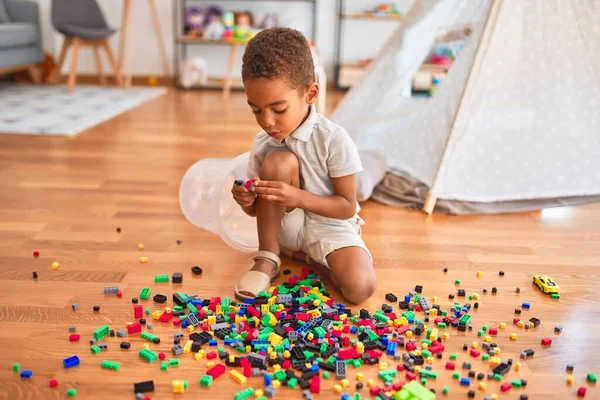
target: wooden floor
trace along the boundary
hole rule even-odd
[[[120,350],[118,337],[108,339],[108,352],[92,356],[87,341],[102,323],[121,330],[132,318],[131,300],[144,286],[169,296],[176,290],[205,297],[230,296],[237,279],[250,265],[249,255],[234,252],[216,236],[196,228],[184,219],[178,204],[178,185],[187,168],[203,157],[232,157],[248,149],[257,128],[242,93],[235,92],[230,102],[223,103],[218,92],[172,92],[72,138],[0,135],[0,383],[0,399],[63,399],[68,388],[76,388],[80,399],[133,399],[132,382],[154,379],[157,387],[152,399],[189,398],[229,398],[242,388],[223,375],[210,390],[199,388],[198,380],[206,370],[206,360],[196,361],[190,356],[181,356],[181,366],[162,372],[157,365],[140,362],[137,355],[143,341],[133,338],[131,351]],[[374,255],[379,287],[377,293],[363,306],[373,311],[383,304],[388,291],[401,297],[420,284],[431,305],[431,296],[439,296],[439,304],[447,310],[451,302],[447,294],[456,292],[455,278],[468,293],[482,293],[483,288],[498,287],[498,295],[482,295],[479,309],[472,312],[475,330],[464,335],[450,328],[444,359],[433,362],[440,377],[429,385],[440,393],[443,385],[450,385],[450,398],[466,398],[467,387],[461,387],[444,368],[450,352],[458,353],[457,369],[463,377],[468,374],[460,368],[463,361],[472,361],[475,372],[490,372],[489,364],[472,359],[462,348],[463,344],[481,340],[475,333],[484,323],[496,328],[501,321],[509,325],[494,340],[501,349],[501,359],[519,361],[520,352],[531,347],[535,356],[523,362],[521,372],[510,371],[503,382],[522,377],[528,381],[526,389],[514,389],[499,397],[516,398],[526,392],[530,399],[575,399],[578,386],[588,387],[587,398],[600,399],[600,390],[584,382],[589,371],[600,375],[600,205],[545,210],[540,212],[480,217],[432,216],[368,202],[363,207],[365,241]],[[533,274],[544,273],[556,278],[562,289],[562,299],[554,302],[531,286]],[[524,301],[531,302],[531,310],[524,310],[521,318],[540,317],[542,326],[528,331],[513,326],[514,310]],[[164,340],[151,349],[171,354],[173,327],[156,324],[155,333]],[[154,275],[184,271],[184,285],[153,284]],[[171,395],[171,381],[178,378],[190,381],[186,395]],[[33,371],[33,379],[24,381],[11,371],[13,362]],[[77,354],[83,365],[69,371],[62,367],[63,358]],[[122,299],[102,295],[104,286],[119,285],[124,294]],[[323,381],[321,398],[341,398],[331,390],[335,381]],[[123,363],[119,372],[99,368],[103,358]],[[575,384],[567,387],[565,365],[575,364]],[[70,344],[68,326],[76,325],[83,341]],[[280,387],[278,397],[302,398],[300,391]],[[487,381],[487,395],[500,392],[500,382]],[[189,269],[198,264],[205,269],[202,277],[193,277]],[[349,368],[350,392],[353,396],[356,370]],[[554,339],[551,348],[542,348],[539,341],[546,336]],[[300,271],[300,264],[285,260],[285,267]],[[561,335],[555,335],[552,328],[559,323],[565,327]],[[475,379],[470,388],[477,391],[477,398],[484,398]],[[359,371],[373,377],[378,371],[364,367]],[[50,378],[60,381],[57,389],[48,389]],[[507,338],[512,331],[520,336],[514,343]],[[139,264],[141,255],[149,256],[149,264]],[[54,261],[61,263],[58,272],[49,268]],[[255,389],[263,387],[259,381],[249,381]],[[98,314],[92,311],[93,304],[102,306]],[[143,253],[137,250],[138,242],[146,245]],[[73,302],[80,305],[78,312],[71,309]],[[41,253],[38,259],[31,254],[37,249]],[[33,270],[40,278],[32,280]]]

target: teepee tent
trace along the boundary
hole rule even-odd
[[[595,0],[416,0],[400,25],[392,35],[361,81],[350,90],[332,116],[333,120],[346,128],[361,150],[373,150],[385,154],[390,173],[409,176],[428,190],[424,211],[432,212],[436,201],[460,212],[500,212],[578,203],[600,199],[600,3]],[[430,98],[407,97],[413,79],[442,32],[467,26],[471,33],[443,82]],[[451,207],[456,204],[471,205],[467,207]]]

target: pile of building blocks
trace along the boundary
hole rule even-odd
[[[172,293],[172,308],[165,304],[170,300],[166,295],[156,294],[150,299],[150,287],[141,288],[139,298],[148,304],[154,300],[153,308],[138,305],[138,298],[133,299],[133,321],[113,329],[108,325],[98,326],[89,342],[93,354],[108,351],[108,344],[98,342],[107,337],[131,337],[128,342],[121,342],[118,351],[126,351],[139,344],[137,362],[157,363],[159,369],[164,371],[180,365],[180,359],[187,357],[206,363],[206,372],[197,378],[199,387],[208,388],[224,375],[241,387],[233,397],[242,400],[253,396],[259,399],[276,396],[280,387],[300,390],[306,400],[323,391],[322,380],[336,379],[332,390],[344,399],[361,399],[361,391],[382,400],[427,400],[436,398],[435,390],[426,388],[439,377],[433,366],[451,371],[458,385],[486,392],[492,385],[503,392],[521,390],[528,385],[524,379],[505,379],[508,373],[518,373],[522,363],[501,359],[501,350],[496,340],[517,340],[518,334],[508,329],[508,324],[473,326],[473,309],[478,309],[481,296],[461,288],[448,297],[454,302],[448,307],[441,307],[436,296],[425,298],[421,284],[404,296],[389,293],[384,296],[388,303],[373,312],[363,309],[353,311],[331,297],[320,278],[306,267],[303,272],[245,302],[236,302],[227,297],[202,298],[180,291]],[[457,366],[457,354],[444,355],[446,341],[450,340],[452,329],[477,336],[477,340],[464,344],[460,370]],[[176,329],[172,339],[165,342],[174,358],[167,360],[165,353],[150,348],[161,345],[160,336],[148,331],[153,328],[151,322]],[[134,383],[135,398],[150,399],[144,393],[154,391],[154,381]],[[520,329],[535,329],[542,321],[532,316],[529,320],[513,319],[513,325]],[[365,379],[359,367],[377,366],[377,379]],[[189,388],[186,380],[172,380],[172,392],[183,393]],[[77,355],[63,359],[64,368],[81,366]],[[104,360],[100,367],[119,371],[122,363]],[[533,348],[521,351],[522,362],[536,354]],[[171,277],[172,283],[183,284],[183,274],[175,272]],[[169,282],[169,274],[155,275],[154,283]],[[71,326],[69,340],[78,341],[80,334],[74,334],[76,328]],[[113,294],[119,291],[119,287],[105,287],[104,294]],[[544,337],[541,348],[548,348],[553,340]],[[590,385],[596,382],[596,376],[591,372],[586,378]],[[477,301],[473,304],[454,301],[455,297]],[[475,371],[474,361],[485,366],[486,371]],[[26,370],[19,375],[23,378],[32,377],[32,371]],[[450,386],[444,386],[439,395],[449,395]],[[522,309],[530,310],[530,303],[522,301]],[[250,383],[255,387],[259,380],[262,388],[243,387]],[[585,395],[586,388],[578,388],[579,397]],[[49,388],[57,387],[57,380],[51,380]],[[475,391],[470,389],[467,397],[475,397]],[[567,372],[571,374],[574,368],[569,365]],[[527,395],[523,392],[519,398],[526,399]],[[562,325],[554,329],[560,334]],[[21,369],[15,363],[15,373]],[[346,393],[355,390],[354,396]]]

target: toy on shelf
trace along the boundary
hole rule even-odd
[[[187,7],[185,14],[185,25],[186,35],[194,37],[202,35],[204,26],[204,21],[205,17],[204,13],[200,8],[196,7]]]
[[[402,15],[398,10],[396,6],[392,3],[388,3],[390,4],[382,4],[377,6],[372,10],[368,11],[367,14],[370,14],[376,16],[398,16],[398,17]]]
[[[234,38],[234,34],[233,29],[235,20],[234,19],[234,14],[231,12],[225,12],[222,17],[222,21],[224,28],[224,30],[222,38],[225,40],[231,40]]]
[[[537,274],[539,275],[534,275],[533,279],[533,283],[544,293],[549,294],[560,294],[560,288],[556,282],[550,277],[545,275]]]
[[[218,7],[212,5],[207,11],[205,15],[204,25],[205,25],[203,36],[204,39],[209,40],[219,40],[223,38],[225,29],[222,19],[223,11]]]
[[[236,12],[234,15],[234,23],[235,23],[233,31],[234,33],[234,39],[238,41],[245,41],[249,40],[250,32],[254,26],[253,19],[253,15],[248,11],[244,11],[240,12]]]

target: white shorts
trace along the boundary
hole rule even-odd
[[[282,220],[279,241],[280,245],[290,250],[303,252],[316,262],[328,268],[327,256],[338,249],[355,246],[363,249],[372,257],[361,236],[361,226],[365,222],[356,214],[353,218],[346,220],[322,220],[310,217],[301,209],[296,209],[285,215]]]

